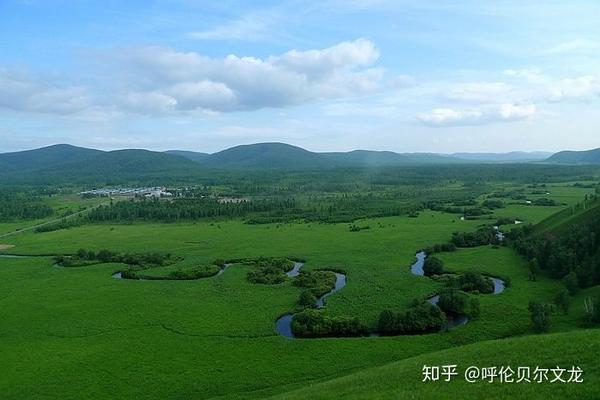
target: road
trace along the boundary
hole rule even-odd
[[[69,219],[74,217],[88,212],[92,210],[101,206],[110,204],[110,202],[105,202],[92,207],[87,208],[83,210],[70,214],[66,216],[55,219],[38,224],[28,227],[9,232],[0,234],[0,238],[2,238],[33,230],[37,228],[59,222],[65,219]]]

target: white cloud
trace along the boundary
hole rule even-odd
[[[317,100],[365,94],[377,90],[383,75],[382,69],[369,67],[377,61],[379,54],[373,43],[363,38],[352,42],[343,42],[325,49],[304,51],[292,50],[281,55],[268,57],[264,59],[231,55],[221,58],[206,57],[194,52],[185,53],[163,48],[147,48],[129,52],[119,57],[127,74],[125,80],[137,92],[161,93],[176,99],[176,110],[205,109],[222,112],[258,109],[268,107],[283,107]]]
[[[550,84],[547,89],[547,96],[548,100],[554,102],[570,100],[590,100],[600,96],[600,77],[592,75],[588,75],[575,78],[564,79]]]
[[[243,16],[236,20],[224,24],[211,29],[200,31],[192,32],[187,35],[191,38],[201,40],[233,40],[254,41],[264,39],[270,37],[272,26],[278,22],[279,18],[274,12],[263,12],[261,13],[255,13]]]
[[[374,44],[363,38],[316,50],[292,50],[280,55],[260,58],[231,55],[221,58],[207,57],[195,52],[181,52],[166,48],[149,47],[118,52],[109,59],[109,77],[91,87],[69,86],[38,82],[28,77],[10,73],[0,69],[0,107],[21,111],[63,114],[85,112],[89,110],[157,115],[190,112],[226,112],[261,109],[269,107],[278,108],[322,100],[364,95],[379,90],[384,70],[373,66],[380,55]]]
[[[81,111],[91,106],[92,100],[86,89],[80,86],[69,86],[59,87],[40,81],[33,79],[28,75],[0,68],[0,108],[5,108],[22,111],[33,112],[63,114],[68,114]]]
[[[478,125],[493,122],[508,122],[527,118],[535,114],[536,110],[536,106],[532,104],[516,105],[518,104],[499,104],[501,105],[486,108],[470,109],[437,108],[428,113],[419,114],[417,117],[421,122],[431,126],[441,127],[445,126]]]

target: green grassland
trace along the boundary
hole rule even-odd
[[[303,389],[273,397],[280,400],[309,399],[328,399],[333,398],[356,399],[453,399],[565,399],[594,400],[598,398],[598,375],[600,371],[597,354],[600,349],[600,330],[588,330],[568,333],[524,337],[482,342],[414,357],[384,366],[363,371],[323,383],[311,385]],[[483,381],[468,384],[462,375],[466,368],[473,365],[479,367],[522,366],[548,368],[579,366],[583,371],[583,383],[555,383],[551,384],[525,383],[499,383],[497,377],[494,383]],[[421,372],[424,365],[431,366],[452,365],[458,365],[459,376],[455,377],[450,381],[422,382],[423,376]],[[550,372],[550,379],[555,377]]]
[[[580,364],[592,377],[599,367],[589,355],[598,350],[598,330],[576,332],[580,341],[570,349],[568,337],[578,329],[583,297],[576,297],[570,315],[556,315],[552,330],[557,336],[536,336],[503,341],[497,339],[531,334],[527,302],[533,298],[550,302],[563,283],[540,276],[535,282],[529,281],[525,261],[508,248],[485,246],[440,254],[450,272],[475,271],[510,279],[511,285],[500,295],[480,295],[482,317],[450,332],[399,337],[289,340],[274,332],[276,318],[295,309],[300,290],[288,281],[278,285],[251,284],[245,276],[254,267],[236,264],[219,276],[189,281],[144,281],[115,279],[110,276],[124,265],[110,264],[65,268],[55,266],[52,257],[0,258],[0,351],[4,368],[0,378],[0,397],[8,399],[39,398],[85,399],[110,398],[260,398],[290,392],[289,398],[332,398],[342,394],[359,398],[426,398],[433,393],[447,399],[452,392],[440,384],[422,385],[418,381],[423,363],[443,362]],[[414,218],[404,216],[364,219],[355,223],[370,228],[352,233],[348,224],[294,223],[249,225],[240,220],[163,223],[146,222],[89,224],[45,233],[27,232],[1,239],[1,243],[15,245],[4,253],[28,255],[74,254],[80,248],[97,251],[103,249],[124,253],[163,252],[182,258],[172,266],[158,268],[151,273],[163,274],[179,266],[208,265],[216,259],[269,256],[305,258],[305,269],[332,268],[345,270],[348,286],[328,299],[324,312],[336,316],[355,316],[372,329],[382,309],[404,310],[414,298],[424,298],[440,290],[441,282],[412,275],[409,268],[417,250],[449,240],[453,232],[473,231],[489,219],[461,220],[458,215],[426,210]],[[491,218],[518,217],[527,223],[537,223],[562,208],[514,204],[495,211]],[[477,394],[526,394],[528,398],[549,398],[550,388],[540,392],[534,387],[492,385]],[[547,188],[551,197],[564,204],[574,204],[591,190],[558,185]],[[576,387],[568,384],[555,393],[587,396],[600,390],[600,385],[592,380]],[[471,389],[459,383],[447,385],[457,393]],[[361,383],[351,389],[353,381]]]

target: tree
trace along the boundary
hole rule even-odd
[[[534,258],[528,263],[529,273],[529,280],[533,282],[537,281],[536,280],[538,269],[538,262],[536,258]]]
[[[469,316],[472,319],[477,319],[479,318],[481,313],[480,306],[480,302],[478,298],[474,297],[470,299]]]
[[[426,276],[437,275],[439,275],[443,273],[443,261],[435,257],[427,257],[424,263],[423,270],[423,271]]]
[[[76,254],[78,258],[82,259],[86,259],[88,254],[88,252],[84,249],[79,249]]]
[[[575,271],[571,271],[570,273],[566,275],[563,279],[566,287],[569,293],[569,294],[573,295],[578,292],[579,286],[578,279],[577,275]]]
[[[564,314],[568,314],[570,306],[571,301],[569,291],[566,289],[557,293],[554,299],[554,303]]]
[[[551,314],[554,308],[552,304],[536,302],[537,301],[530,301],[529,306],[529,310],[531,314],[531,319],[533,326],[534,332],[541,333],[549,331],[551,324]]]
[[[314,307],[317,300],[317,299],[314,295],[310,290],[305,290],[301,292],[298,302],[300,306],[305,307]]]

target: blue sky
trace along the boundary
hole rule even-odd
[[[600,148],[600,4],[596,1],[416,1],[356,0],[219,2],[186,0],[164,1],[0,0],[0,151],[11,151],[64,142],[105,149],[137,147],[161,150],[177,148],[211,152],[239,144],[280,140],[316,151],[364,149],[422,152],[549,150]]]

